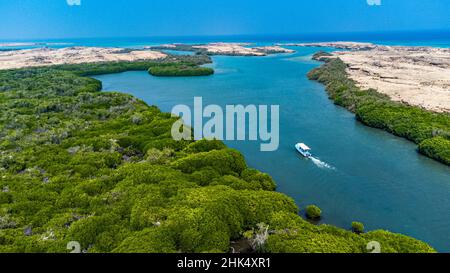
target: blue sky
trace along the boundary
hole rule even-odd
[[[81,6],[69,6],[66,0],[0,0],[0,40],[11,39],[77,38],[86,37],[120,37],[158,36],[217,35],[260,34],[290,34],[317,33],[413,30],[450,29],[450,0],[381,0],[381,6],[369,6],[366,0],[280,0],[276,1],[260,0],[81,0]]]

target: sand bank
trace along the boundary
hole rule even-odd
[[[120,48],[81,47],[67,47],[69,48],[57,49],[45,48],[0,52],[0,69],[13,69],[25,67],[33,67],[66,64],[92,63],[97,62],[124,61],[153,60],[163,58],[167,56],[166,54],[160,52],[148,50],[128,50]]]
[[[342,42],[329,43],[297,44],[299,46],[314,46],[333,47],[343,49],[347,49],[350,51],[337,51],[333,53],[334,57],[340,57],[348,66],[347,72],[352,79],[361,87],[366,89],[371,88],[375,89],[379,92],[388,95],[392,100],[438,112],[450,112],[450,49],[429,47],[384,46],[364,43]]]
[[[210,55],[216,55],[239,56],[266,56],[271,54],[288,53],[292,53],[296,51],[288,49],[278,46],[271,46],[251,47],[251,43],[210,43],[208,44],[191,45],[177,44],[171,44],[161,45],[154,48],[159,49],[185,50],[194,51],[198,50]]]
[[[371,43],[353,42],[321,42],[317,43],[295,43],[283,44],[279,44],[279,46],[289,46],[310,47],[330,47],[339,49],[356,50],[366,50],[373,49],[377,47],[377,45]]]

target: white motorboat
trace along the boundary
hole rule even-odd
[[[299,143],[295,145],[296,150],[305,157],[307,158],[311,158],[312,157],[311,150],[308,146],[303,143]]]

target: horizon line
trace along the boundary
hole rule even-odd
[[[400,30],[378,31],[352,31],[344,32],[346,31],[334,32],[315,32],[293,33],[279,33],[265,34],[261,33],[249,34],[224,34],[202,35],[204,34],[196,35],[195,34],[189,35],[158,35],[150,36],[146,35],[140,36],[108,36],[72,37],[68,37],[48,38],[36,38],[0,38],[0,41],[29,41],[33,40],[37,41],[42,40],[59,40],[82,39],[113,39],[142,38],[180,38],[221,37],[264,37],[264,36],[271,37],[284,36],[284,37],[307,36],[316,36],[339,35],[347,35],[370,34],[374,35],[379,34],[388,34],[411,33],[434,33],[438,32],[443,33],[450,33],[450,29],[422,29],[420,30]]]

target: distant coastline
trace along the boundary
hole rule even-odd
[[[42,47],[49,46],[64,46],[71,45],[71,43],[59,42],[0,42],[0,48],[14,48],[29,47],[44,46]]]
[[[156,60],[165,58],[169,55],[163,52],[169,50],[194,51],[198,54],[211,55],[242,56],[254,56],[258,57],[281,53],[293,53],[293,50],[283,48],[279,46],[257,46],[249,47],[249,44],[235,43],[212,43],[208,44],[189,45],[173,44],[154,46],[146,46],[141,49],[129,49],[114,47],[84,47],[46,48],[47,47],[32,49],[0,51],[0,70],[9,69],[17,69],[27,67],[39,67],[55,65],[112,62],[129,61],[127,62]]]

